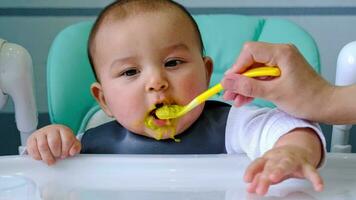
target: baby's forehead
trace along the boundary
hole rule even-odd
[[[126,22],[128,22],[135,18],[135,19],[140,19],[143,21],[149,21],[149,19],[155,16],[157,16],[169,19],[170,23],[175,24],[173,23],[178,23],[182,26],[186,26],[193,25],[193,23],[187,15],[182,11],[177,8],[173,9],[168,9],[152,10],[148,10],[140,12],[134,12],[125,14],[121,14],[118,12],[114,12],[114,11],[106,16],[103,20],[101,26],[99,26],[99,28],[105,26],[115,23]],[[139,18],[140,16],[145,16],[140,18]]]
[[[133,1],[129,3],[122,5],[118,4],[117,6],[114,6],[110,9],[106,10],[101,18],[102,18],[102,22],[107,20],[108,21],[114,20],[114,21],[118,20],[122,20],[135,16],[142,14],[166,13],[173,15],[170,17],[177,16],[181,16],[186,17],[189,19],[188,13],[185,12],[183,7],[180,7],[174,4],[169,1],[146,1],[142,0],[144,1]]]
[[[167,33],[176,32],[178,36],[182,36],[182,38],[185,33],[185,39],[193,40],[194,43],[199,40],[199,34],[197,34],[194,25],[187,16],[179,12],[173,12],[163,10],[159,11],[151,12],[146,12],[135,15],[126,15],[125,17],[109,16],[102,23],[98,30],[96,39],[95,43],[98,45],[102,44],[102,40],[106,40],[121,35],[121,33],[126,32],[126,29],[130,29],[137,32],[138,31],[143,34],[147,33],[150,29],[156,29],[159,34],[156,36],[164,40],[162,36]],[[132,35],[125,35],[124,40],[129,41],[134,38],[135,33]]]
[[[163,24],[159,22],[155,25],[161,25],[156,27],[147,25],[153,21],[159,21],[159,17],[154,19],[147,20],[147,16],[133,16],[137,18],[135,19],[126,18],[125,21],[120,20],[106,23],[99,32],[96,39],[96,52],[93,56],[102,59],[106,58],[110,55],[114,55],[118,57],[130,57],[128,56],[144,57],[155,54],[162,56],[174,52],[189,53],[197,51],[200,51],[199,40],[194,34],[194,28],[186,23],[176,26],[168,22],[173,19],[166,20],[162,20]],[[143,20],[148,23],[142,23]]]

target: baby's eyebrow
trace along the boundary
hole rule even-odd
[[[176,50],[182,50],[189,51],[189,48],[186,44],[182,43],[178,43],[176,44],[170,45],[166,47],[163,48],[163,50],[168,52]]]
[[[175,43],[177,44],[170,45],[162,48],[163,51],[169,52],[181,50],[186,51],[190,51],[189,47],[186,44],[182,43]],[[126,56],[128,57],[123,56],[115,59],[114,60],[111,64],[110,67],[111,69],[115,67],[119,63],[124,63],[133,62],[138,58],[135,56]]]
[[[116,66],[117,66],[118,63],[123,63],[132,62],[137,58],[134,56],[130,56],[126,57],[117,58],[111,63],[110,67],[111,69]]]

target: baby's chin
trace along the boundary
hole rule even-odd
[[[174,139],[176,138],[174,137],[182,133],[190,127],[190,125],[188,124],[180,124],[176,126],[178,127],[162,127],[159,129],[154,130],[147,128],[146,132],[145,130],[147,136],[157,140]]]
[[[140,123],[132,124],[126,126],[131,132],[158,140],[173,139],[178,135],[182,133],[188,129],[199,117],[204,107],[201,105],[182,117],[177,119],[160,120],[153,116],[146,116]]]
[[[175,139],[175,135],[176,136],[182,133],[186,130],[194,123],[196,119],[192,121],[190,118],[190,120],[182,118],[181,120],[178,119],[176,123],[174,122],[170,122],[176,125],[172,126],[158,126],[160,127],[155,126],[154,128],[148,128],[147,126],[143,125],[142,129],[140,130],[136,127],[132,129],[128,129],[132,132],[136,134],[148,137],[154,139],[158,140]]]
[[[162,126],[156,127],[152,129],[152,126],[151,128],[145,127],[145,135],[152,138],[159,140],[170,139],[175,139],[175,136],[179,135],[185,131],[196,121],[200,114],[197,114],[191,113],[179,119],[170,120],[167,126]]]

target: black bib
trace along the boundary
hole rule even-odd
[[[81,140],[82,146],[81,153],[88,154],[215,154],[226,153],[225,142],[225,132],[227,117],[231,106],[225,103],[216,101],[207,101],[202,113],[195,123],[193,123],[186,131],[174,137],[181,140],[178,143],[171,139],[157,140],[136,134],[129,131],[116,121],[112,121],[86,131]]]

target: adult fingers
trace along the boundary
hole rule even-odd
[[[275,51],[276,45],[262,42],[246,42],[243,47],[236,61],[229,73],[241,73],[245,71],[256,63],[262,63],[269,66],[276,66],[277,64],[275,61],[276,52]]]
[[[246,104],[248,104],[252,102],[254,98],[250,97],[247,97],[239,95],[237,97],[239,98],[235,98],[234,105],[234,106],[238,107],[242,106]]]
[[[253,79],[254,78],[249,78],[239,74],[228,74],[226,75],[225,75],[221,83],[225,91],[229,91],[231,93],[242,95],[246,97],[264,97],[264,98],[268,97],[269,91],[273,90],[274,85],[270,85],[273,84],[274,80],[268,80],[268,81]]]
[[[230,91],[225,91],[223,95],[223,99],[227,101],[232,101],[236,98],[237,94]]]

